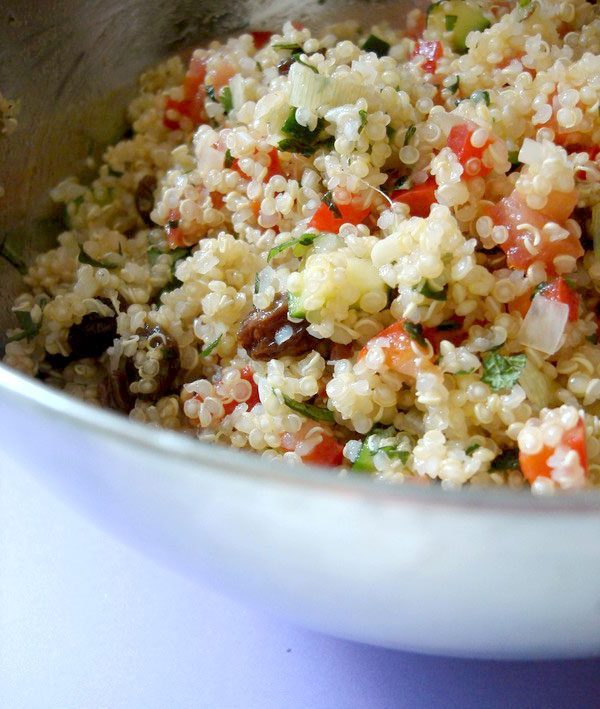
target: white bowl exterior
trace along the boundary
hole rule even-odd
[[[581,656],[600,652],[600,516],[595,512],[484,509],[449,498],[448,505],[407,498],[363,495],[360,490],[298,485],[282,467],[280,481],[227,471],[183,457],[170,456],[155,447],[136,446],[129,438],[111,435],[103,428],[78,427],[67,417],[4,389],[0,395],[0,443],[6,455],[42,478],[125,539],[189,575],[194,575],[315,629],[341,636],[384,646],[455,655],[498,657]],[[164,435],[147,427],[148,440]],[[122,419],[124,431],[138,427]]]

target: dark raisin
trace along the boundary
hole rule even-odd
[[[150,215],[154,207],[154,192],[157,186],[157,181],[155,176],[151,175],[145,175],[139,182],[135,194],[135,202],[136,208],[142,220],[146,226],[152,227],[154,224],[150,217]]]
[[[277,69],[280,75],[288,75],[290,69],[296,60],[295,56],[290,56],[280,61],[277,65]]]

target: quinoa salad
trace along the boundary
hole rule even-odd
[[[4,362],[88,402],[126,413],[130,418],[284,461],[312,463],[400,483],[525,487],[537,494],[600,486],[600,349],[598,338],[600,292],[600,9],[586,0],[444,1],[410,11],[403,30],[382,22],[369,29],[349,20],[317,31],[289,21],[280,31],[254,31],[171,59],[141,76],[139,94],[129,107],[130,134],[106,151],[90,185],[69,177],[50,193],[64,207],[65,227],[56,248],[37,257],[25,275],[26,291],[14,301],[15,327],[8,332]]]

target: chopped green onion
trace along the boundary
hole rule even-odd
[[[373,52],[379,57],[387,55],[390,48],[390,44],[374,35],[370,35],[365,42],[362,47],[363,50],[367,52]]]
[[[490,106],[490,96],[488,91],[484,90],[476,90],[471,94],[470,98],[472,102],[476,104],[481,102],[485,102],[486,106]]]
[[[301,402],[298,402],[282,393],[283,399],[286,406],[297,413],[313,420],[332,423],[334,422],[334,413],[328,409]]]
[[[221,340],[223,335],[221,334],[212,342],[204,349],[200,353],[200,357],[205,357],[209,356],[218,345]]]
[[[305,246],[310,246],[319,235],[318,233],[307,233],[297,238],[286,241],[274,247],[268,252],[267,259],[268,262],[276,255],[288,249],[298,245]]]

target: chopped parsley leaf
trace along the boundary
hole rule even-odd
[[[281,129],[281,131],[286,137],[278,143],[278,148],[282,151],[299,153],[307,157],[313,155],[318,146],[318,139],[324,125],[324,119],[319,118],[315,129],[311,131],[308,127],[299,124],[296,119],[296,108],[292,107],[288,116]]]
[[[527,363],[527,356],[523,354],[510,355],[504,356],[497,352],[493,352],[483,359],[483,370],[482,381],[488,384],[495,392],[504,389],[512,389],[519,379]]]
[[[215,94],[214,87],[211,85],[206,85],[205,88],[206,94],[211,100],[216,102],[217,98]]]
[[[11,337],[7,338],[6,343],[15,342],[26,338],[28,342],[37,335],[41,326],[41,320],[37,324],[33,322],[29,311],[16,310],[14,313],[21,329],[21,332]]]
[[[449,91],[453,94],[457,93],[458,90],[460,85],[460,77],[457,73],[455,82],[450,85],[447,87]]]
[[[224,167],[227,168],[231,168],[232,165],[234,161],[234,159],[232,156],[231,152],[228,148],[225,153],[224,163]]]
[[[475,443],[465,448],[465,453],[470,456],[479,448],[481,447],[481,445],[476,443]]]
[[[119,266],[116,264],[101,260],[97,260],[88,255],[81,246],[78,257],[78,261],[81,263],[90,265],[96,268],[104,268],[109,270],[117,268]]]
[[[0,244],[0,258],[2,258],[12,265],[20,274],[25,275],[27,272],[27,266],[24,260],[13,249],[7,242],[6,239]]]
[[[457,15],[446,15],[445,18],[445,27],[447,31],[452,31],[454,28],[456,24],[458,19]]]
[[[416,126],[414,125],[410,125],[406,131],[403,145],[405,146],[409,145],[410,142],[416,132]]]
[[[365,127],[367,123],[368,118],[368,114],[366,110],[359,110],[359,116],[361,121],[360,126],[358,130],[359,135]]]
[[[492,461],[491,465],[491,469],[495,471],[520,470],[519,459],[519,453],[518,449],[510,449],[503,452]]]
[[[331,191],[329,191],[322,197],[322,202],[326,204],[326,205],[335,217],[339,219],[342,218],[342,214],[337,206],[334,201]]]
[[[219,100],[223,108],[226,115],[233,109],[233,102],[231,90],[228,85],[222,89],[220,93]]]

